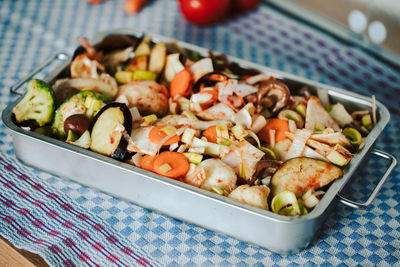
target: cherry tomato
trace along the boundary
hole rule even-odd
[[[255,9],[261,2],[261,0],[232,0],[233,10],[237,12],[241,12]]]
[[[182,13],[186,19],[190,22],[194,24],[201,25],[209,25],[223,20],[228,14],[230,7],[230,0],[180,0],[180,8]]]

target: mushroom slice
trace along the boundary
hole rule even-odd
[[[253,176],[255,178],[252,180],[261,179],[262,179],[266,177],[271,176],[276,172],[281,165],[281,162],[277,160],[261,160],[257,163],[256,170],[256,171]]]
[[[324,126],[325,127],[334,129],[335,131],[339,131],[340,129],[339,125],[335,122],[329,114],[321,104],[317,96],[311,96],[308,101],[307,106],[305,124],[305,128],[314,131],[316,123],[317,124],[318,123]]]
[[[263,107],[271,110],[273,114],[276,113],[287,105],[290,97],[290,92],[287,86],[281,82],[275,81],[271,81],[273,82],[263,83],[260,88],[258,92],[258,101]]]

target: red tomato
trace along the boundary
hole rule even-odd
[[[229,11],[230,5],[230,0],[180,0],[180,8],[182,13],[186,19],[190,22],[194,24],[201,25],[209,25],[215,23],[224,19],[227,15]]]
[[[251,10],[256,8],[261,2],[261,0],[234,0],[232,1],[233,9],[234,11],[241,12]]]

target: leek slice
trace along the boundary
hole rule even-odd
[[[362,141],[362,137],[359,131],[353,128],[347,127],[349,128],[345,128],[342,133],[346,136],[349,140],[351,144],[351,145],[355,146],[359,146],[360,145]]]
[[[270,159],[276,160],[277,158],[277,157],[274,151],[273,150],[266,147],[261,146],[259,149],[267,155],[267,157],[272,158]]]
[[[273,198],[271,204],[271,208],[274,213],[287,216],[296,216],[301,214],[300,208],[295,194],[293,192],[289,191],[282,191]]]
[[[133,81],[138,80],[156,80],[156,74],[153,72],[145,70],[135,70],[132,75],[132,79]]]

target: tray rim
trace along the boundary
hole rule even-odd
[[[29,131],[23,129],[12,122],[11,117],[11,113],[12,109],[22,97],[21,96],[3,110],[2,115],[2,119],[4,123],[8,128],[16,133],[24,135],[30,138],[74,152],[79,153],[98,161],[113,165],[120,168],[122,167],[141,176],[157,180],[162,183],[205,197],[214,200],[221,201],[234,208],[240,209],[258,216],[262,216],[283,223],[300,223],[317,218],[324,214],[330,204],[335,201],[336,196],[346,185],[351,179],[353,174],[374,144],[379,135],[390,120],[390,114],[387,108],[380,101],[376,101],[377,112],[379,112],[380,118],[375,126],[368,136],[364,147],[354,157],[350,163],[346,168],[343,176],[333,182],[320,202],[309,214],[295,217],[289,217],[276,214],[270,211],[259,209],[214,193],[171,179],[161,176],[126,163],[119,161],[92,151],[77,147],[59,140]],[[336,87],[311,80],[289,73],[288,73],[232,56],[227,55],[228,59],[237,63],[242,66],[251,67],[255,68],[265,73],[273,74],[275,77],[289,79],[315,87],[328,89],[329,95],[342,97],[350,100],[356,98],[360,104],[368,105],[372,104],[368,97]],[[164,36],[147,32],[145,33],[134,29],[120,28],[100,32],[94,38],[90,40],[90,43],[97,43],[107,35],[116,34],[122,34],[133,35],[137,37],[142,36],[145,34],[150,36],[154,42],[160,41],[167,42],[175,41],[184,48],[194,50],[203,55],[207,55],[209,49],[200,47],[195,45]],[[68,61],[47,75],[44,79],[48,82],[56,77],[63,69],[69,65]]]

